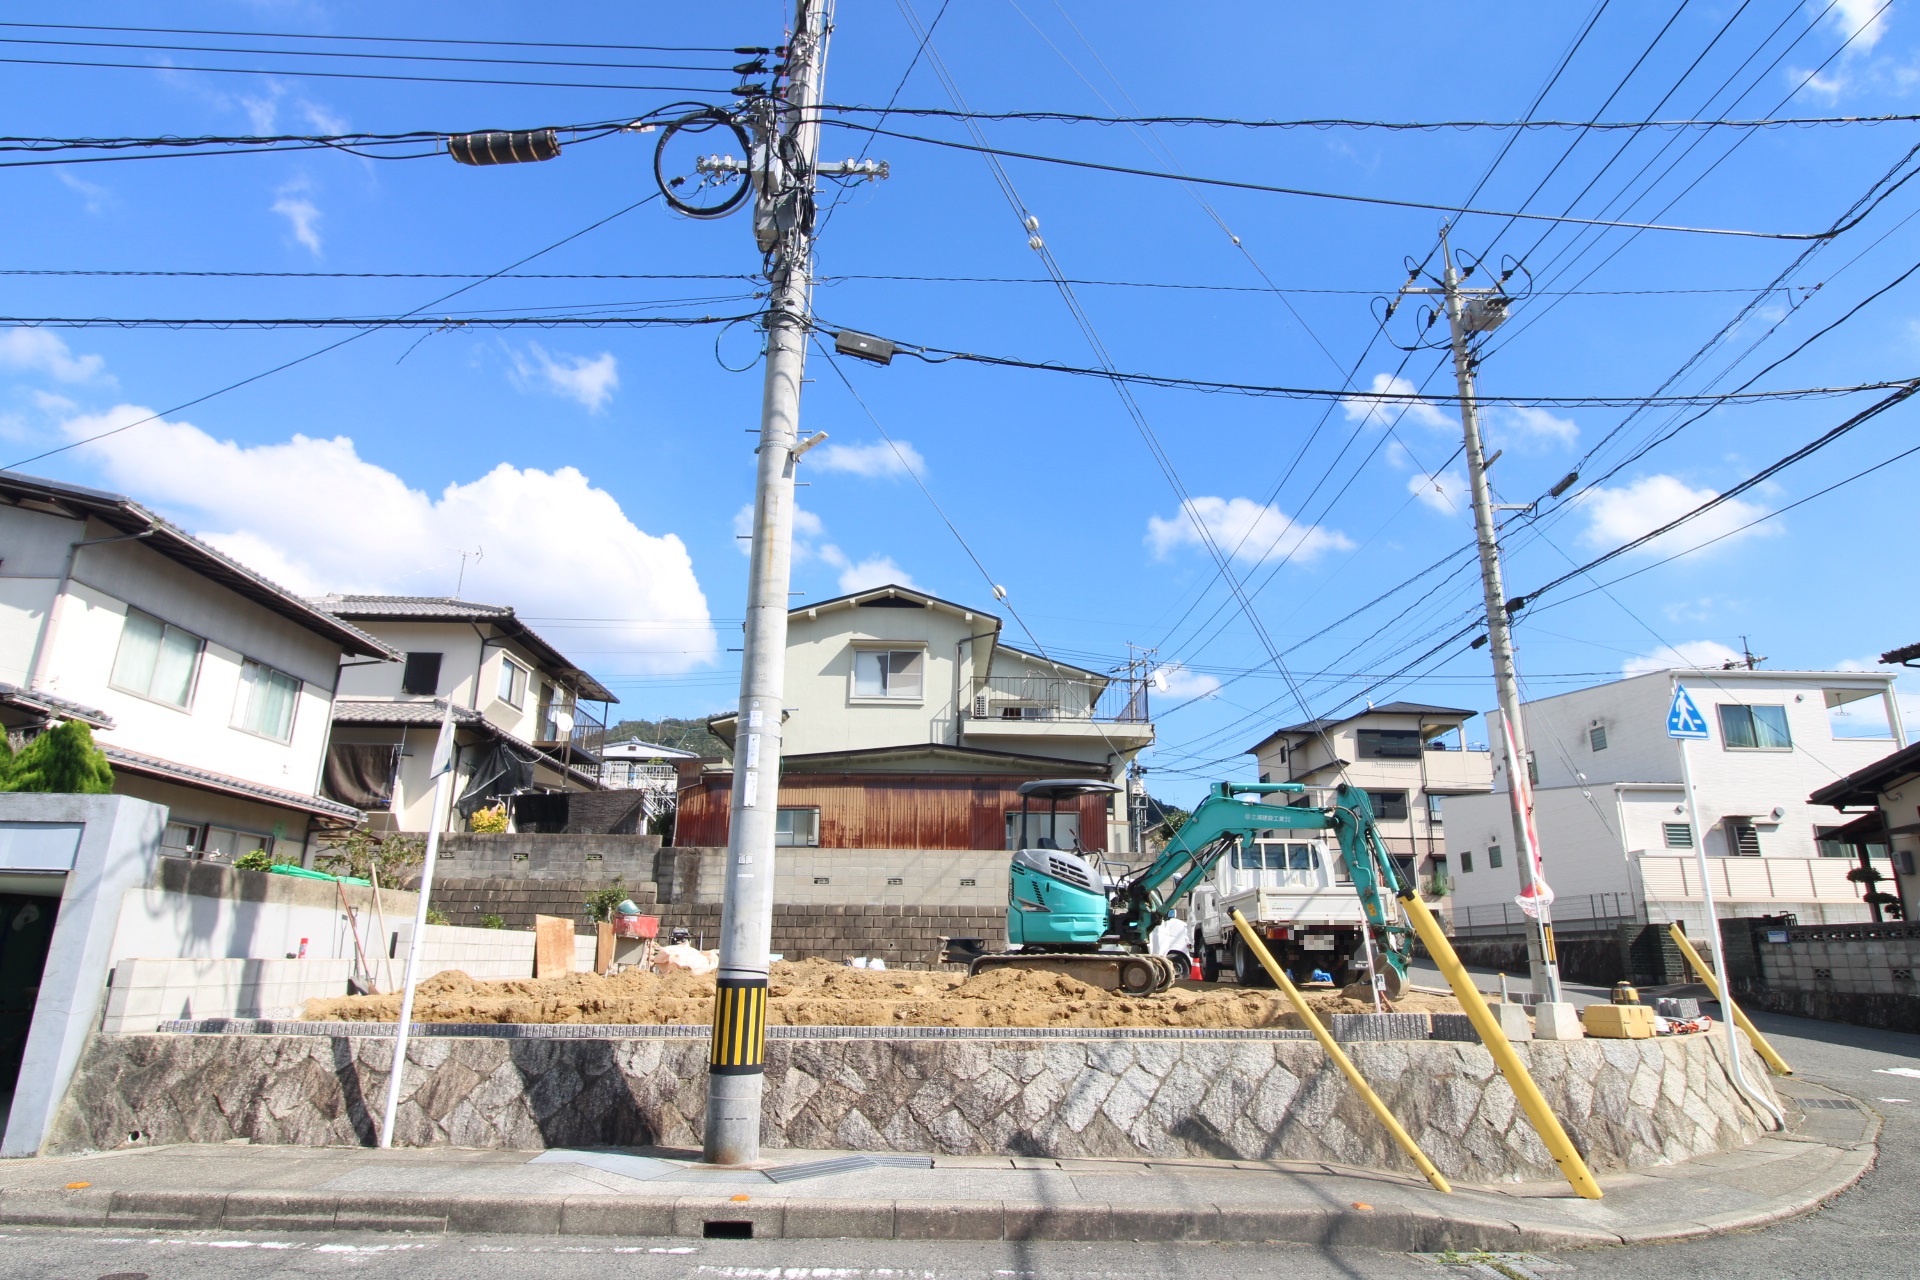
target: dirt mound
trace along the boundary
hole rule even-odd
[[[818,959],[774,964],[770,980],[768,1019],[774,1025],[853,1026],[1286,1028],[1301,1025],[1280,993],[1231,987],[1179,988],[1154,996],[1129,996],[1103,990],[1062,974],[1002,968],[971,978],[952,971],[857,970]],[[636,968],[610,978],[583,973],[542,980],[477,981],[461,971],[441,972],[419,984],[413,1015],[419,1022],[632,1025],[707,1025],[712,1015],[714,977],[677,972],[661,977]],[[399,995],[309,1000],[305,1013],[309,1021],[397,1021]],[[1371,1002],[1332,991],[1313,991],[1307,998],[1318,1014],[1373,1012]],[[1459,1012],[1453,999],[1414,994],[1389,1006],[1396,1011]]]

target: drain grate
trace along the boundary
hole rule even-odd
[[[1793,1099],[1802,1109],[1861,1110],[1861,1104],[1851,1099],[1841,1098],[1808,1098]]]

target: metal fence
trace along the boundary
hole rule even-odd
[[[1150,719],[1147,680],[1084,681],[1042,676],[999,676],[974,678],[971,691],[971,715],[973,719],[1110,721],[1144,723]]]
[[[1556,899],[1550,910],[1551,921],[1557,930],[1608,930],[1619,926],[1650,923],[1644,905],[1633,893],[1616,892],[1596,894],[1563,896]],[[1455,907],[1445,914],[1445,922],[1454,936],[1497,936],[1522,932],[1530,925],[1530,918],[1513,902]]]

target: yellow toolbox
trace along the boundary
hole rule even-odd
[[[1581,1018],[1586,1034],[1591,1037],[1633,1039],[1651,1038],[1656,1034],[1654,1009],[1644,1005],[1594,1004],[1581,1009]]]

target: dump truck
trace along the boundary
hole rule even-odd
[[[1208,885],[1205,922],[1196,916],[1196,932],[1204,940],[1203,965],[1231,965],[1248,985],[1260,985],[1264,976],[1236,943],[1221,938],[1212,914],[1230,911],[1244,899],[1280,963],[1308,982],[1315,972],[1349,980],[1366,971],[1368,948],[1389,995],[1404,991],[1412,936],[1399,908],[1400,875],[1384,849],[1365,792],[1345,785],[1336,788],[1330,806],[1304,806],[1305,786],[1295,783],[1216,783],[1164,849],[1142,868],[1119,866],[1084,850],[1060,847],[1059,802],[1118,788],[1090,778],[1028,781],[1018,788],[1022,806],[1009,872],[1006,951],[986,954],[974,940],[954,939],[945,958],[968,963],[971,975],[1007,967],[1059,972],[1107,989],[1142,995],[1164,990],[1185,974],[1164,956],[1151,953],[1150,936],[1180,904]],[[1238,882],[1210,878],[1223,860],[1243,871],[1252,865],[1242,850],[1258,850],[1263,875],[1274,831],[1300,835],[1278,843],[1291,871],[1297,845],[1306,877],[1298,886],[1251,884],[1223,897],[1220,889]],[[1316,832],[1331,832],[1347,879],[1340,883]],[[1262,912],[1304,910],[1308,916],[1282,919]],[[1269,804],[1272,795],[1292,795],[1294,804]],[[1036,801],[1050,806],[1045,814],[1032,811]],[[1335,913],[1336,898],[1353,905]]]

